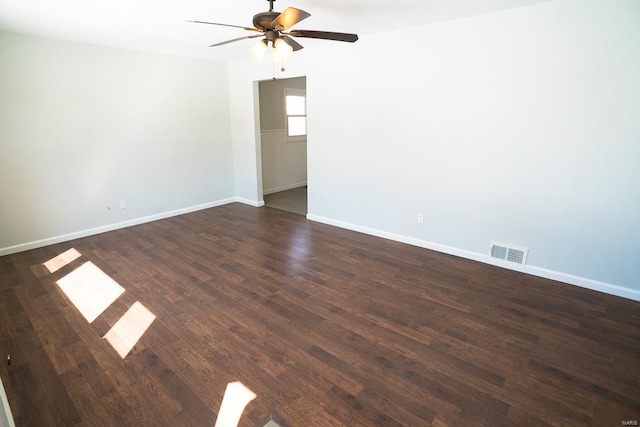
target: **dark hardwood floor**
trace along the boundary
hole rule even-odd
[[[245,409],[240,426],[262,426],[273,412],[293,426],[619,426],[625,421],[640,421],[640,303],[316,223],[285,211],[232,204],[0,258],[0,351],[13,357],[11,365],[1,364],[0,373],[18,426],[213,426],[227,383],[240,381],[258,396]],[[94,323],[88,323],[55,282],[90,260],[126,290]],[[102,337],[137,300],[158,317],[124,360]],[[82,256],[53,274],[41,264],[73,247]]]

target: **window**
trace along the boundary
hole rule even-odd
[[[285,91],[285,107],[286,121],[287,141],[306,141],[307,133],[306,100],[306,91],[303,89],[295,89],[287,88]]]

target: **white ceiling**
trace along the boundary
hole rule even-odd
[[[248,34],[241,29],[189,23],[185,20],[213,21],[251,27],[253,14],[269,10],[268,0],[0,0],[0,30],[86,43],[224,60],[229,60],[246,57],[248,48],[256,42],[245,40],[220,47],[208,48],[210,44],[242,36]],[[313,15],[294,27],[297,29],[320,30],[356,33],[362,38],[369,34],[410,27],[545,2],[549,0],[277,0],[273,8],[278,12],[288,7],[297,7]],[[297,39],[302,45],[310,46],[308,39]],[[337,43],[329,40],[321,43]]]

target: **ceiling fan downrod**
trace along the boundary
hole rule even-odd
[[[270,12],[274,11],[273,10],[273,4],[275,0],[266,0],[269,1],[270,5],[269,13]]]

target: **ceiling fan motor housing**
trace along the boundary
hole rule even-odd
[[[269,12],[264,12],[254,15],[253,20],[253,24],[256,29],[261,30],[265,30],[270,28],[272,23],[281,13],[273,11],[267,11]]]
[[[270,30],[266,30],[264,34],[266,40],[274,42],[280,37],[280,35],[278,31],[269,29]]]

